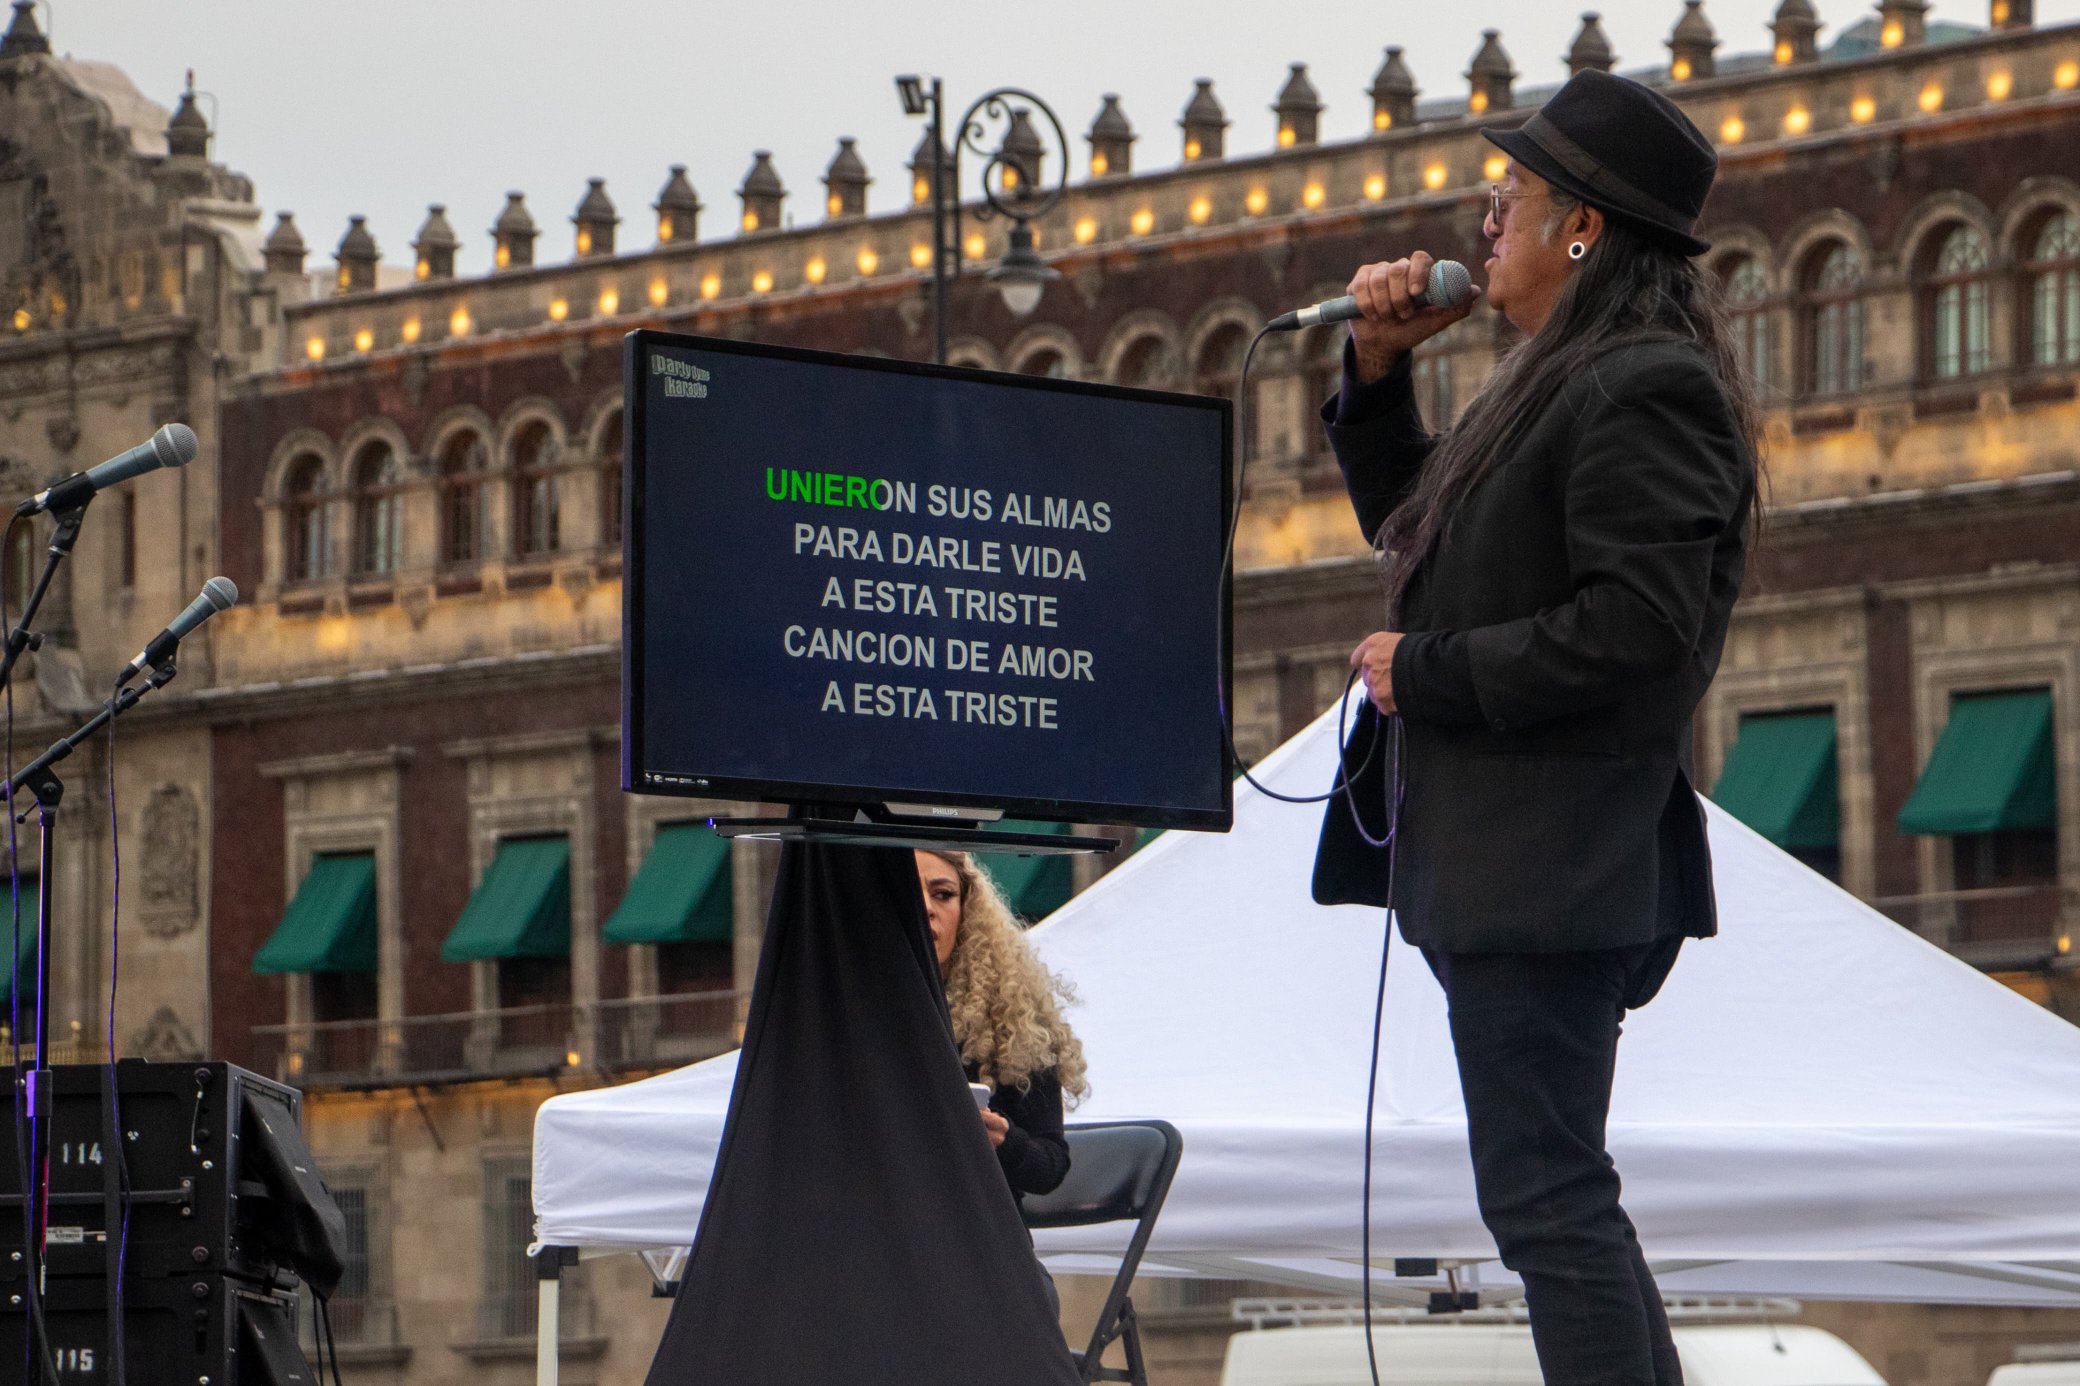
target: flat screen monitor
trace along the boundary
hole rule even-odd
[[[1000,811],[1020,818],[1225,830],[1232,818],[1228,747],[1230,597],[1223,554],[1230,501],[1231,407],[1227,400],[643,331],[626,338],[623,787],[637,792],[804,804],[910,804]]]

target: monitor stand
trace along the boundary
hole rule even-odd
[[[1116,851],[1121,844],[1118,838],[996,831],[983,828],[984,821],[1002,817],[1000,811],[903,804],[899,813],[890,805],[863,806],[819,804],[793,804],[785,818],[710,818],[709,825],[723,838],[787,842],[809,842],[934,850],[962,850],[1020,855],[1059,855]]]

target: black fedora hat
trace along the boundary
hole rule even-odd
[[[1591,68],[1578,73],[1523,124],[1514,128],[1483,127],[1481,134],[1521,164],[1558,187],[1685,255],[1701,255],[1711,247],[1693,231],[1716,175],[1717,159],[1712,145],[1673,101],[1647,86]]]

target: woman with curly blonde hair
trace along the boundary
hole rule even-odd
[[[1055,1190],[1067,1173],[1070,1158],[1063,1132],[1064,1095],[1075,1101],[1088,1093],[1083,1049],[1060,1012],[1073,997],[1068,987],[1033,955],[1013,914],[993,883],[967,853],[919,851],[915,853],[929,922],[957,1041],[970,1080],[993,1089],[982,1119],[1014,1195],[1043,1194]]]

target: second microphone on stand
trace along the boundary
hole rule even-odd
[[[1471,273],[1459,261],[1443,260],[1432,265],[1426,288],[1411,297],[1417,307],[1459,308],[1473,296]],[[1288,331],[1330,323],[1354,320],[1363,315],[1355,296],[1346,295],[1274,317],[1266,326],[1266,331]]]
[[[182,639],[214,614],[236,604],[239,591],[229,578],[218,576],[210,579],[196,598],[163,630],[151,639],[140,653],[126,665],[116,680],[116,686],[120,688],[145,669],[162,661],[172,654]]]

